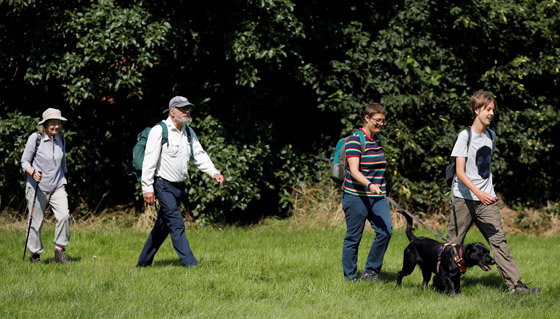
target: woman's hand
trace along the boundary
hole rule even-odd
[[[368,190],[374,194],[382,194],[382,192],[378,186],[372,183],[371,182],[368,186]]]
[[[42,172],[33,170],[33,172],[31,174],[32,178],[37,182],[39,183],[41,180],[43,175]]]

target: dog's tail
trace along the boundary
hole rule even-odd
[[[409,240],[410,241],[414,240],[416,237],[413,233],[412,231],[413,221],[411,216],[410,216],[405,212],[401,210],[397,211],[404,216],[407,222],[406,233],[407,237]]]

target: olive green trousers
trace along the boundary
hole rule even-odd
[[[455,214],[452,213],[448,226],[448,242],[455,244],[463,244],[466,234],[474,222],[491,247],[496,264],[500,274],[509,289],[513,289],[520,279],[520,272],[509,248],[503,228],[500,213],[497,203],[490,205],[485,205],[481,202],[455,197]]]

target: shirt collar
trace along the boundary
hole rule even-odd
[[[48,135],[49,134],[43,133],[45,134],[41,134],[42,141],[50,141],[50,139]],[[61,139],[60,135],[62,134],[58,133],[54,136],[54,139],[60,141]]]

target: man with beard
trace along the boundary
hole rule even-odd
[[[156,222],[140,255],[137,267],[150,267],[155,255],[166,237],[170,235],[175,250],[179,256],[182,264],[186,267],[197,267],[197,261],[191,249],[185,233],[185,227],[180,209],[181,199],[185,190],[185,181],[188,177],[188,165],[192,158],[198,169],[212,176],[217,183],[223,183],[224,177],[215,167],[212,161],[202,147],[193,130],[186,124],[191,120],[192,104],[185,97],[176,96],[169,101],[169,116],[163,123],[167,126],[168,136],[168,141],[162,145],[163,127],[156,124],[149,133],[143,162],[141,183],[144,200],[148,205],[153,205],[157,197],[160,207]]]

